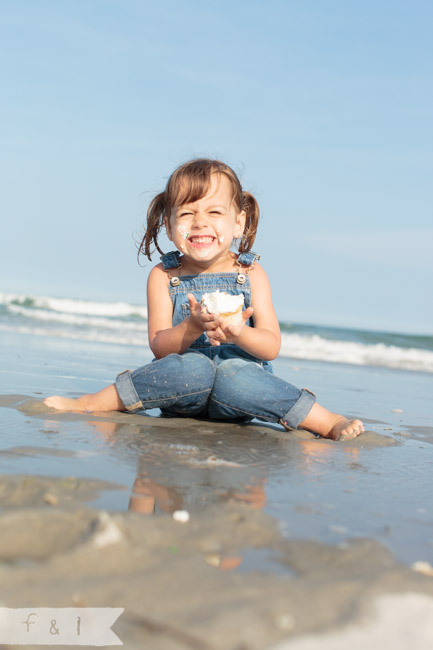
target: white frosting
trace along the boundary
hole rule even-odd
[[[218,314],[227,314],[236,312],[244,306],[244,295],[242,294],[232,295],[218,290],[214,292],[202,294],[201,303],[204,306],[209,313]]]

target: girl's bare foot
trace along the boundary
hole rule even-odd
[[[354,439],[364,431],[363,423],[359,419],[349,420],[343,416],[329,411],[325,408],[316,402],[307,416],[299,426],[315,433],[325,438],[342,441],[347,440]]]
[[[68,398],[60,396],[51,396],[43,400],[46,405],[51,408],[62,411],[86,412],[88,410],[80,401],[81,398],[76,399]]]
[[[84,395],[76,399],[69,398],[58,396],[50,396],[43,401],[49,407],[60,411],[89,412],[124,411],[125,408],[118,394],[116,387],[113,383],[95,394]]]
[[[327,437],[333,440],[339,440],[341,441],[353,439],[355,438],[365,431],[362,421],[358,419],[351,420],[351,421],[341,415],[340,418],[333,426],[325,437]]]

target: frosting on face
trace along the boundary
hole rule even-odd
[[[189,234],[189,233],[186,226],[183,224],[179,224],[177,228],[183,239],[185,240],[188,238]]]
[[[207,247],[203,249],[198,249],[198,251],[197,252],[199,257],[206,257],[209,251],[210,247]]]

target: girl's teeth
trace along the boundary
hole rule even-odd
[[[210,243],[213,241],[213,237],[192,237],[191,240],[192,242],[199,243]]]

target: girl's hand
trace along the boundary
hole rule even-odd
[[[203,311],[200,303],[198,302],[193,294],[189,293],[187,295],[190,307],[190,317],[192,325],[201,330],[201,332],[208,332],[217,329],[222,321],[220,317],[214,314],[209,314],[205,311]]]
[[[226,323],[223,318],[219,318],[220,324],[214,329],[207,330],[207,334],[211,345],[219,345],[222,343],[235,343],[244,330],[245,324],[253,314],[253,308],[251,306],[242,312],[242,323],[235,325]]]

